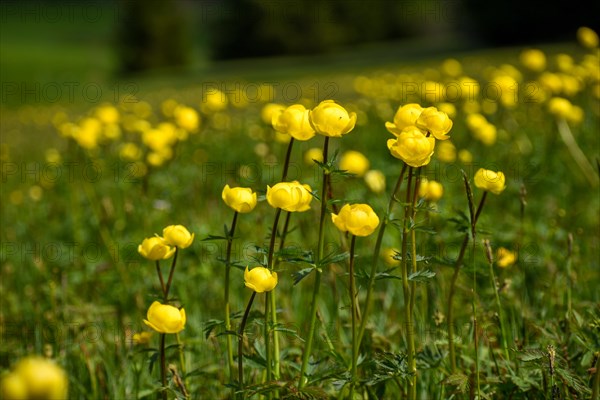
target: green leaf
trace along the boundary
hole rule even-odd
[[[228,237],[224,236],[212,235],[208,235],[207,237],[201,240],[201,241],[205,241],[222,240],[228,240]]]
[[[349,252],[336,253],[334,252],[326,256],[318,263],[318,268],[322,268],[326,267],[331,264],[339,263],[348,259],[349,257]]]
[[[545,357],[546,354],[543,351],[539,350],[531,349],[533,350],[524,350],[520,356],[518,357],[520,361],[527,362],[536,361]]]
[[[459,373],[453,374],[449,376],[442,381],[442,384],[451,386],[455,386],[461,393],[465,393],[469,386],[469,379],[466,375]]]
[[[416,272],[409,275],[408,278],[409,281],[420,282],[425,282],[429,280],[434,277],[436,273],[430,270],[420,270]]]
[[[292,275],[294,282],[293,284],[296,285],[313,271],[317,268],[313,266],[313,267],[303,269],[299,271],[293,272]]]

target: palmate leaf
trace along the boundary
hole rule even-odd
[[[455,386],[459,392],[464,393],[468,390],[469,386],[469,377],[460,373],[456,373],[458,374],[453,374],[449,376],[442,381],[442,384],[450,386]]]
[[[420,282],[426,282],[431,279],[436,275],[436,273],[430,270],[420,270],[409,275],[408,278],[409,281]]]
[[[527,362],[537,361],[543,358],[545,358],[546,354],[546,353],[541,350],[532,349],[530,350],[523,350],[519,356],[518,357],[520,361]]]
[[[386,352],[376,354],[374,358],[370,363],[372,372],[370,378],[365,381],[365,385],[372,386],[388,380],[397,378],[405,379],[413,375],[409,372],[406,353],[390,353]]]
[[[321,269],[331,264],[339,263],[348,259],[349,257],[349,252],[345,252],[339,253],[332,252],[324,257],[317,265],[317,267]]]
[[[294,282],[293,284],[296,285],[307,276],[317,268],[313,266],[313,267],[306,268],[299,271],[293,272],[292,275]]]

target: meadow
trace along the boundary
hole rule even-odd
[[[177,87],[166,87],[158,80],[141,87],[134,83],[111,87],[98,96],[97,86],[3,87],[4,95],[30,104],[2,109],[2,201],[0,327],[0,363],[3,398],[33,397],[32,389],[39,398],[104,399],[251,399],[462,399],[596,399],[600,390],[599,221],[600,197],[600,81],[598,38],[593,31],[580,30],[570,44],[493,50],[376,66],[349,66],[335,70],[288,71],[286,76],[256,74],[256,78],[184,77]],[[42,379],[18,361],[34,355],[52,360],[48,382],[36,389],[27,379]],[[69,93],[81,100],[68,104],[51,100]]]

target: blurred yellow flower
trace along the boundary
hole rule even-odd
[[[530,70],[534,72],[539,72],[543,71],[546,67],[546,56],[541,50],[537,49],[528,49],[521,52],[520,56],[520,60],[523,65]]]
[[[451,77],[456,77],[462,74],[462,66],[461,64],[458,60],[451,58],[444,60],[441,67],[443,73]]]
[[[481,168],[476,172],[474,179],[475,186],[483,190],[488,191],[492,193],[497,195],[506,189],[505,183],[505,177],[503,173],[499,171],[497,172]]]
[[[288,107],[284,110],[273,114],[272,119],[272,124],[274,129],[279,132],[287,134],[300,141],[305,141],[310,139],[315,136],[315,131],[309,121],[309,111],[302,104],[295,104]]]
[[[577,37],[580,44],[585,47],[590,49],[598,47],[599,43],[599,39],[598,35],[595,31],[588,27],[580,27],[577,32]]]
[[[322,149],[318,148],[311,148],[305,152],[304,155],[304,162],[309,165],[313,165],[315,161],[315,160],[319,162],[323,162],[323,154]]]
[[[156,236],[155,237],[145,238],[142,242],[138,247],[138,253],[144,257],[150,260],[156,260],[167,259],[171,257],[174,253],[175,249],[166,244],[164,239],[160,237]]]
[[[136,161],[140,159],[142,155],[142,151],[137,144],[132,142],[123,143],[120,147],[119,154],[121,159],[129,161]]]
[[[420,167],[428,164],[429,163],[434,150],[435,140],[432,136],[427,137],[416,127],[406,127],[396,139],[389,139],[386,143],[393,157],[403,160],[407,164],[413,167]]]
[[[60,400],[67,399],[68,395],[68,380],[67,375],[64,370],[53,361],[43,358],[35,356],[30,356],[19,361],[15,366],[13,371],[3,377],[0,386],[0,392],[2,398],[6,400]]]
[[[423,109],[419,104],[413,103],[409,103],[398,108],[394,116],[394,123],[386,122],[385,125],[386,129],[391,133],[397,136],[400,135],[403,130],[408,127],[416,125],[416,122]]]
[[[222,198],[225,203],[231,208],[240,213],[247,213],[252,211],[255,207],[257,203],[257,195],[254,191],[253,193],[251,188],[247,188],[239,187],[231,188],[226,184],[222,192]]]
[[[174,114],[175,121],[179,127],[180,127],[191,133],[195,132],[199,129],[200,123],[200,117],[196,111],[190,107],[179,105],[181,106],[176,107],[173,114]]]
[[[497,251],[497,266],[501,268],[505,268],[512,265],[516,262],[516,253],[509,250],[503,247],[499,247]]]
[[[175,246],[181,249],[185,249],[191,245],[194,239],[195,234],[188,231],[188,229],[181,225],[171,225],[163,229],[163,237],[166,244],[171,246]]]
[[[111,104],[105,103],[96,108],[95,112],[95,116],[104,124],[115,124],[119,122],[120,115],[118,109]]]
[[[310,209],[310,203],[312,200],[312,190],[310,186],[306,184],[301,184],[297,181],[291,182],[281,182],[274,185],[273,187],[267,186],[267,192],[266,197],[269,204],[273,207],[282,209],[289,212],[302,212]]]
[[[448,140],[444,141],[440,141],[439,143],[436,143],[436,151],[435,153],[438,159],[442,162],[449,163],[453,163],[456,159],[457,155],[456,148],[452,142]]]
[[[442,197],[444,192],[442,184],[434,180],[421,179],[419,189],[419,196],[426,199],[428,201],[436,202]]]
[[[369,168],[370,167],[370,163],[366,156],[359,152],[350,150],[343,153],[340,159],[339,168],[355,175],[358,177],[362,177]]]
[[[201,111],[207,114],[222,111],[226,109],[228,104],[228,99],[226,94],[216,88],[212,88],[203,93],[202,100],[200,107]]]
[[[370,170],[365,173],[364,178],[366,184],[369,189],[375,193],[384,193],[386,186],[386,178],[383,172],[379,170]]]
[[[356,123],[356,113],[352,112],[349,113],[345,108],[331,100],[324,100],[309,112],[309,117],[311,125],[316,132],[322,135],[332,137],[339,137],[350,132],[354,127]]]
[[[141,333],[137,333],[133,334],[132,338],[133,344],[138,345],[146,345],[150,343],[150,340],[152,336],[152,332],[139,332]]]
[[[337,215],[332,213],[332,221],[339,230],[343,232],[349,232],[354,235],[363,237],[372,234],[379,224],[379,218],[368,204],[346,204],[341,209]]]
[[[401,251],[393,248],[387,248],[382,251],[382,257],[386,265],[390,266],[391,267],[398,266],[402,263],[401,262],[400,260],[395,259],[397,253],[401,253],[399,252]]]
[[[555,98],[550,99],[548,103],[548,109],[550,113],[557,117],[562,118],[567,118],[571,112],[573,108],[573,106],[569,100],[563,98],[557,97],[553,97]]]
[[[247,267],[244,273],[245,286],[253,290],[258,293],[268,292],[273,290],[277,286],[278,280],[277,273],[263,267],[256,267],[251,270]]]
[[[442,112],[446,114],[447,114],[448,117],[453,118],[456,116],[456,109],[455,105],[451,103],[446,102],[444,103],[440,103],[437,105],[437,109]]]
[[[473,162],[473,156],[471,152],[469,150],[465,149],[461,149],[458,153],[458,157],[461,162],[465,164],[468,164]]]
[[[453,125],[452,121],[447,114],[439,110],[435,107],[428,107],[422,111],[416,122],[417,127],[433,135],[436,139],[441,140],[449,139],[448,133]]]
[[[185,310],[183,308],[179,309],[173,306],[166,304],[162,304],[155,300],[147,311],[147,317],[144,321],[145,324],[159,333],[172,334],[178,333],[185,328],[186,318]]]
[[[268,103],[263,106],[261,113],[261,118],[264,123],[268,125],[272,125],[273,116],[278,114],[286,109],[285,105],[274,103]]]

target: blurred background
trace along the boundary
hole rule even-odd
[[[149,74],[160,85],[226,73],[246,75],[257,71],[282,74],[291,69],[318,67],[344,68],[401,62],[424,57],[439,57],[480,48],[574,41],[574,33],[579,26],[588,26],[597,31],[600,27],[600,2],[577,0],[555,5],[513,0],[492,3],[473,0],[411,1],[371,0],[180,0],[36,1],[3,1],[0,6],[0,77],[3,83],[2,105],[16,105],[38,100],[33,96],[14,95],[15,83],[32,82],[43,86],[47,82],[108,82],[121,79],[142,79]]]

